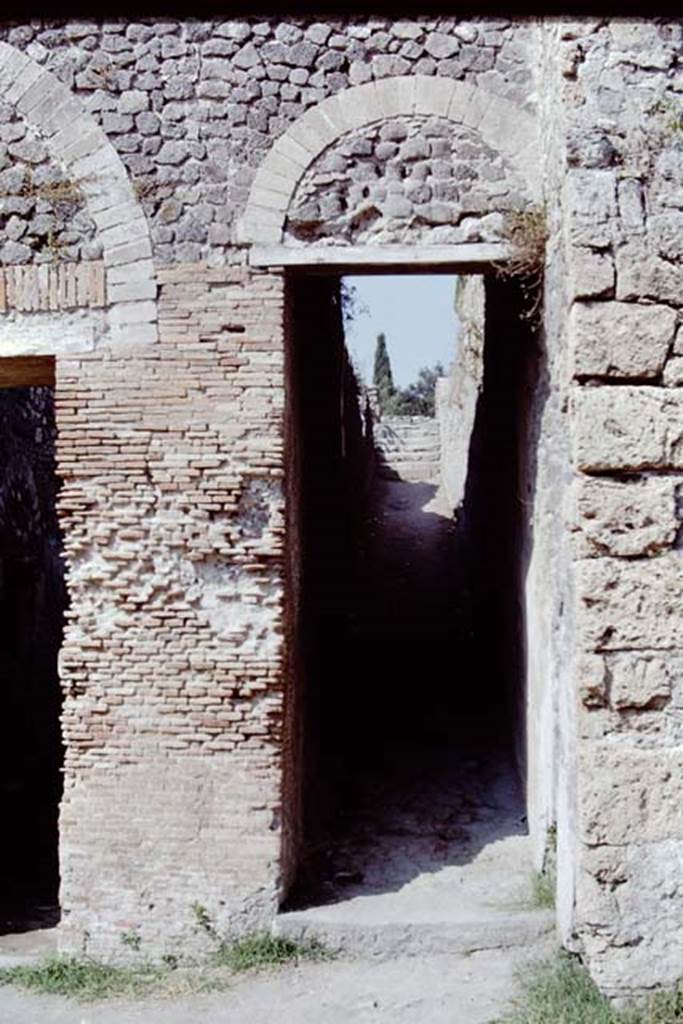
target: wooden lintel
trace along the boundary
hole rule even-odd
[[[55,386],[55,362],[54,357],[36,357],[32,356],[20,357],[0,357],[0,389],[37,386]]]

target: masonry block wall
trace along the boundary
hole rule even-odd
[[[65,20],[0,25],[0,356],[56,356],[58,454],[71,609],[61,661],[67,758],[61,828],[62,948],[121,954],[121,933],[136,928],[150,953],[199,943],[191,904],[203,905],[219,927],[235,931],[272,919],[297,845],[282,811],[283,759],[291,748],[288,580],[296,570],[286,519],[286,280],[276,255],[255,270],[257,249],[491,243],[505,241],[505,212],[545,206],[548,218],[543,367],[533,406],[538,465],[529,496],[533,528],[526,587],[530,820],[539,862],[557,824],[561,935],[584,956],[606,992],[623,993],[672,982],[681,964],[681,649],[676,491],[681,465],[681,217],[680,24],[651,19],[519,20],[419,16],[411,19]]]
[[[594,22],[564,26],[555,38],[562,57],[560,79],[566,169],[562,191],[563,217],[561,246],[571,286],[566,348],[571,376],[570,417],[574,472],[567,522],[573,532],[575,634],[573,643],[575,714],[573,744],[577,761],[576,801],[578,852],[573,928],[602,988],[614,992],[655,982],[672,984],[680,973],[683,954],[681,871],[683,864],[683,824],[679,810],[683,780],[680,593],[681,587],[679,477],[683,447],[683,396],[680,372],[683,186],[680,58],[683,26],[645,22]]]

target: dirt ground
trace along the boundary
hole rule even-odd
[[[515,968],[522,961],[543,955],[548,946],[532,948],[475,952],[469,956],[404,957],[389,960],[343,959],[320,963],[306,963],[242,977],[228,991],[192,997],[122,1001],[80,1005],[59,997],[37,996],[7,988],[0,990],[0,1021],[4,1024],[207,1024],[357,1024],[492,1024],[510,1007],[515,991]]]

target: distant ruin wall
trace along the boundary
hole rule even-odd
[[[440,478],[450,507],[456,515],[464,496],[467,477],[469,448],[475,418],[477,401],[482,386],[485,319],[485,295],[483,277],[474,275],[458,277],[454,297],[454,304],[459,328],[457,354],[448,376],[438,380],[436,387],[436,417],[439,426],[440,442]]]

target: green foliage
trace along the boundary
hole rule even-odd
[[[555,897],[556,881],[553,873],[549,871],[543,871],[541,872],[534,872],[531,877],[531,904],[533,908],[553,908],[555,905]]]
[[[134,966],[115,966],[86,958],[68,957],[50,957],[36,964],[11,967],[0,969],[0,985],[11,985],[42,994],[66,996],[81,1002],[89,1002],[124,996],[133,998],[151,995],[172,997],[177,995],[223,990],[229,986],[236,973],[310,960],[328,959],[331,955],[315,941],[300,943],[265,933],[255,933],[234,942],[217,940],[215,949],[210,958],[202,961],[186,960],[173,953],[164,954],[160,965],[144,961]],[[215,931],[209,921],[210,934],[215,935]]]
[[[89,1001],[124,995],[135,996],[149,993],[162,975],[164,969],[148,964],[131,967],[118,967],[90,960],[73,957],[50,957],[37,964],[16,966],[0,969],[0,985],[16,985],[39,993],[69,996],[84,1001]]]
[[[274,966],[294,960],[324,958],[329,954],[315,941],[301,944],[287,938],[273,935],[267,932],[254,932],[234,941],[222,938],[206,907],[199,903],[193,903],[192,908],[199,930],[203,931],[214,943],[212,962],[217,966],[229,968],[233,971],[243,971],[259,967]]]
[[[437,379],[444,375],[444,369],[441,363],[437,363],[434,367],[421,367],[416,380],[406,388],[396,390],[389,404],[389,413],[395,415],[410,415],[435,416],[435,388]]]
[[[500,1024],[579,1024],[618,1024],[614,1012],[580,964],[565,953],[560,953],[555,958],[533,966],[522,975],[522,993],[513,1012],[502,1020]]]
[[[675,992],[657,994],[644,1003],[626,1010],[617,1010],[602,995],[578,960],[564,952],[559,952],[554,958],[544,961],[524,970],[520,976],[522,991],[512,1012],[497,1024],[683,1024],[683,987],[679,986]]]
[[[210,915],[206,907],[196,901],[191,906],[196,922],[198,929],[203,932],[216,941],[221,941]]]
[[[674,991],[658,993],[652,996],[644,1006],[622,1013],[623,1024],[683,1024],[683,982],[680,982]]]
[[[123,945],[136,951],[139,951],[141,944],[141,937],[138,932],[133,929],[120,933],[120,939]]]
[[[237,972],[278,965],[293,961],[326,959],[329,955],[318,943],[313,941],[301,944],[289,939],[264,932],[249,935],[232,943],[221,944],[215,955],[215,962],[228,967]]]
[[[367,306],[359,298],[357,286],[353,285],[344,277],[341,282],[340,293],[340,301],[341,309],[344,325],[346,327],[355,320],[364,315],[368,315],[369,311]]]
[[[527,308],[521,317],[538,327],[541,317],[546,246],[549,235],[547,212],[545,206],[523,208],[505,213],[502,235],[504,241],[508,243],[510,251],[509,257],[505,261],[493,263],[494,269],[501,278],[513,278],[518,280],[526,301]]]

